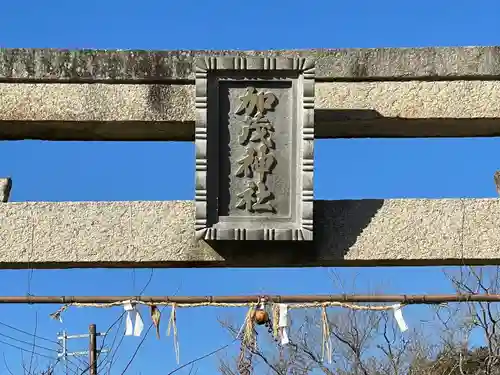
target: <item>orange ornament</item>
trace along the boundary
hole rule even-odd
[[[260,310],[256,310],[254,314],[254,319],[257,324],[260,325],[264,324],[269,321],[269,317],[267,312],[264,310],[258,309]]]

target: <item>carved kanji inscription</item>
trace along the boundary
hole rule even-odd
[[[276,96],[271,92],[258,91],[255,87],[248,87],[243,95],[238,98],[240,103],[234,114],[243,114],[242,124],[242,131],[238,138],[240,145],[245,147],[244,154],[238,161],[239,166],[235,174],[238,177],[250,179],[243,191],[236,194],[240,198],[235,207],[251,212],[276,212],[272,203],[274,196],[266,185],[266,176],[272,172],[277,160],[271,150],[276,146],[272,136],[273,128],[271,123],[266,117],[266,112],[273,109],[277,102]]]
[[[314,62],[301,58],[272,58],[210,57],[197,62],[196,70],[196,204],[196,231],[198,239],[213,240],[312,240],[312,179],[314,124]]]

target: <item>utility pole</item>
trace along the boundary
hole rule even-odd
[[[67,334],[65,330],[63,330],[62,335],[63,336],[57,336],[58,340],[62,341],[62,345],[61,343],[62,348],[62,352],[59,352],[58,355],[59,358],[63,357],[65,365],[65,374],[68,375],[68,363],[67,359],[68,355],[67,348]]]
[[[89,361],[90,375],[97,375],[97,354],[96,333],[96,325],[92,323],[89,327]]]
[[[69,373],[68,364],[68,356],[89,356],[89,375],[97,375],[97,354],[102,353],[108,352],[108,349],[97,350],[97,336],[106,336],[106,333],[96,333],[96,324],[91,324],[89,327],[89,334],[68,335],[66,331],[58,333],[57,340],[61,342],[61,346],[62,350],[58,354],[58,358],[63,358],[65,365],[65,371],[66,375],[70,374]],[[82,351],[68,352],[68,340],[71,339],[88,338],[89,338],[89,351]]]

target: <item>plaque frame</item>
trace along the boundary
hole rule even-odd
[[[313,241],[313,213],[314,195],[313,191],[314,159],[314,116],[315,94],[315,61],[310,58],[296,57],[209,56],[196,58],[194,62],[195,78],[195,138],[196,160],[195,185],[195,240],[262,240]],[[299,181],[290,181],[294,186],[296,207],[290,208],[297,211],[295,221],[290,221],[287,228],[260,227],[256,223],[242,223],[241,227],[224,228],[219,226],[218,202],[214,212],[214,207],[210,210],[208,200],[209,189],[215,189],[208,180],[220,180],[218,168],[220,163],[218,154],[210,153],[210,147],[219,148],[218,140],[208,139],[209,126],[219,126],[220,118],[218,99],[210,97],[212,84],[217,87],[216,92],[219,97],[218,81],[243,81],[249,79],[273,82],[286,80],[294,82],[297,86],[293,100],[295,100],[295,125],[300,128],[296,133],[298,149],[296,172]],[[215,165],[218,171],[210,170],[210,165]]]

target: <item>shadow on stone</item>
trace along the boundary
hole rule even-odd
[[[225,259],[224,265],[238,267],[244,266],[253,267],[314,266],[326,260],[328,261],[337,260],[341,263],[351,247],[355,244],[358,237],[369,224],[374,216],[383,205],[384,200],[366,200],[315,201],[314,220],[315,229],[314,234],[314,241],[309,242],[301,241],[206,241],[219,255]]]
[[[500,118],[417,118],[385,117],[375,110],[367,109],[315,109],[315,135],[317,139],[340,138],[403,138],[426,137],[491,137],[500,135]]]
[[[500,118],[415,118],[383,117],[375,110],[344,110],[316,109],[315,114],[315,139],[348,138],[397,138],[430,137],[491,137],[500,136]],[[193,121],[86,121],[68,120],[60,121],[0,120],[0,138],[4,140],[19,140],[32,139],[62,141],[181,141],[194,142],[195,125]],[[151,108],[159,113],[164,113],[164,109],[168,107],[168,100],[167,92],[151,88],[149,100]]]
[[[379,119],[385,118],[378,111],[370,109],[315,109],[315,125],[320,124],[327,124],[332,122],[343,121],[370,120]]]
[[[364,200],[315,201],[315,205],[315,238],[315,246],[317,257],[321,259],[337,259],[342,260],[348,253],[350,248],[355,245],[358,237],[370,223],[372,219],[383,205],[384,199],[367,199]]]

